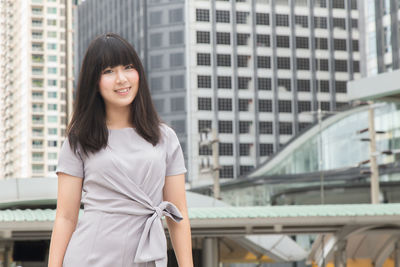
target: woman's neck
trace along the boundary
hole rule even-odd
[[[125,107],[121,108],[110,108],[106,109],[106,123],[108,128],[116,128],[133,127],[130,120],[130,109]]]

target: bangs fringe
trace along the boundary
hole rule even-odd
[[[106,38],[106,42],[102,42],[102,46],[100,49],[99,57],[100,62],[101,70],[103,70],[108,67],[114,67],[119,65],[123,65],[123,66],[127,65],[132,64],[137,67],[134,57],[132,57],[133,51],[128,47],[121,41],[116,38]]]

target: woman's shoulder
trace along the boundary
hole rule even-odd
[[[168,139],[172,137],[176,136],[176,134],[172,127],[171,127],[167,124],[165,122],[161,122],[160,125],[160,131],[162,136],[167,138]]]

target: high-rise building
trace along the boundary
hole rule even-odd
[[[79,57],[82,58],[81,48],[87,47],[91,35],[113,31],[121,34],[135,45],[146,67],[153,99],[162,118],[174,128],[180,139],[188,168],[188,180],[194,185],[210,181],[209,175],[200,173],[200,158],[211,155],[211,150],[199,147],[200,131],[205,128],[217,129],[219,144],[220,179],[238,178],[258,166],[303,129],[316,121],[316,110],[333,112],[347,103],[346,82],[360,76],[360,62],[357,0],[351,0],[216,0],[178,0],[174,1],[160,0],[138,1],[122,1],[125,8],[118,7],[105,0],[99,1],[87,0],[78,7]],[[113,15],[108,11],[117,9],[125,10]]]
[[[72,41],[68,35],[66,28],[72,21],[67,14],[71,14],[69,1],[49,0],[1,0],[1,21],[0,25],[1,43],[0,69],[1,77],[0,84],[1,100],[1,170],[0,177],[4,178],[31,177],[41,177],[53,174],[56,168],[59,148],[64,137],[71,103],[67,99],[71,97],[72,81],[67,77],[72,77],[71,53]]]
[[[369,76],[393,70],[400,68],[400,55],[399,51],[400,47],[399,23],[400,19],[399,12],[399,2],[395,0],[386,0],[384,1],[370,0],[359,1],[360,27],[360,50],[363,56],[361,57],[362,65],[361,71],[363,76]]]

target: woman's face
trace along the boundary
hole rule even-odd
[[[138,91],[139,83],[139,75],[133,65],[119,65],[112,68],[110,67],[103,70],[101,74],[99,85],[100,93],[105,103],[108,108],[117,107],[122,107],[129,106],[135,98]]]

